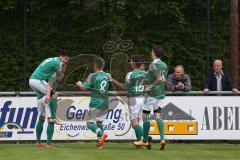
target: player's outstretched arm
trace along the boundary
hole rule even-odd
[[[152,88],[156,85],[161,84],[159,83],[164,83],[164,81],[162,77],[163,76],[157,76],[153,84],[149,85],[146,85],[145,87],[145,91],[149,91],[153,89]]]
[[[127,89],[124,85],[125,84],[121,83],[115,79],[111,76],[110,77],[109,75],[108,80],[119,87],[124,90],[128,90]]]
[[[81,89],[79,90],[87,91],[88,90],[83,84],[81,81],[77,81],[79,82],[76,82],[76,85]]]

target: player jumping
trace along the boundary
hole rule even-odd
[[[166,144],[164,138],[164,127],[163,120],[160,113],[161,113],[161,107],[163,103],[163,101],[165,97],[165,88],[164,81],[166,80],[167,72],[167,66],[160,58],[161,55],[163,50],[160,46],[154,46],[152,50],[151,57],[153,61],[150,65],[149,68],[147,75],[146,73],[146,78],[148,79],[151,84],[151,85],[146,88],[147,91],[149,91],[146,97],[145,98],[145,103],[143,107],[143,130],[144,134],[143,139],[144,140],[136,142],[135,145],[147,146],[149,145],[148,138],[150,127],[150,121],[149,116],[152,109],[153,109],[155,119],[158,125],[158,127],[160,134],[160,150],[164,150],[165,144]]]
[[[130,117],[132,127],[134,130],[138,141],[141,141],[143,138],[143,129],[139,124],[140,115],[141,107],[143,106],[144,102],[144,86],[143,81],[144,83],[145,76],[144,76],[147,72],[142,70],[143,66],[144,66],[142,62],[143,62],[141,56],[137,55],[135,55],[131,57],[131,65],[133,69],[134,70],[130,72],[126,75],[124,84],[119,82],[113,78],[109,76],[109,80],[113,82],[116,85],[125,90],[128,90],[128,98]],[[151,146],[151,144],[149,144],[149,149]]]
[[[103,122],[106,118],[108,111],[109,102],[108,97],[108,92],[112,87],[111,83],[109,83],[108,78],[110,74],[103,71],[104,65],[104,60],[97,57],[94,61],[94,69],[95,73],[91,73],[87,78],[85,82],[78,81],[76,84],[78,85],[81,90],[90,90],[91,92],[91,99],[89,105],[89,110],[90,114],[94,117],[94,113],[98,113],[102,114],[96,117],[98,118],[92,118],[93,119],[87,121],[87,126],[92,132],[96,134],[99,139],[97,146],[97,148],[102,149],[105,141],[107,137],[107,135],[104,131],[103,126]]]
[[[29,80],[29,84],[30,86],[37,95],[37,103],[39,114],[39,119],[36,128],[36,142],[35,146],[37,147],[41,147],[41,135],[43,130],[43,126],[45,119],[46,116],[48,121],[47,132],[47,142],[46,147],[51,147],[52,135],[53,137],[54,129],[54,123],[56,123],[56,116],[57,96],[58,96],[55,90],[57,88],[58,80],[62,79],[63,75],[63,71],[69,59],[69,55],[68,51],[64,50],[60,50],[59,57],[49,58],[42,61],[32,74]]]

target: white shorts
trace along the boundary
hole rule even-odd
[[[45,96],[43,97],[40,99],[39,99],[37,103],[39,115],[45,117],[50,118],[51,117],[51,113],[49,105],[45,103]]]
[[[46,95],[47,91],[47,87],[48,83],[46,81],[42,80],[30,79],[29,82],[30,87],[34,90],[33,91],[37,93],[40,92]]]
[[[145,96],[144,104],[142,108],[143,110],[148,111],[157,110],[160,106],[160,108],[164,107],[161,105],[163,105],[164,99],[158,99],[148,96],[146,98]]]
[[[94,122],[99,121],[103,122],[106,118],[108,113],[108,109],[105,110],[93,108],[89,108],[90,116],[93,117],[89,120],[87,121],[90,122]]]
[[[30,87],[31,87],[36,94],[38,94],[38,92],[40,92],[46,95],[47,89],[47,85],[48,85],[46,81],[42,80],[30,79],[29,82]],[[45,96],[44,96],[40,99],[39,99],[37,103],[39,115],[42,116],[47,117],[47,118],[51,117],[51,113],[49,105],[45,103]]]
[[[144,103],[144,96],[139,96],[135,97],[129,97],[128,100],[129,106],[130,120],[137,119],[135,118],[140,118],[141,114],[141,110]]]

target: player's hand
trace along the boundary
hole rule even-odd
[[[146,84],[145,89],[146,92],[151,91],[152,87],[152,85],[147,85]]]
[[[112,76],[108,76],[108,81],[112,82],[113,80]]]
[[[204,93],[208,93],[209,91],[208,87],[207,89],[206,87],[203,91]]]
[[[109,76],[108,78],[108,82],[109,81],[113,83],[117,83],[115,79],[111,76]]]
[[[50,101],[50,96],[46,96],[45,98],[45,102],[47,105]]]
[[[77,87],[78,86],[82,86],[83,85],[82,81],[77,81],[79,82],[76,82]]]
[[[237,88],[233,88],[232,91],[234,95],[237,95],[238,89]]]

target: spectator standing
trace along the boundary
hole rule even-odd
[[[231,91],[235,93],[239,90],[235,89],[237,88],[233,88],[231,76],[226,72],[223,71],[223,64],[221,60],[217,59],[218,60],[214,60],[213,65],[213,72],[212,72],[208,75],[207,76],[204,82],[204,87],[203,91],[207,93],[207,92],[212,91]]]

